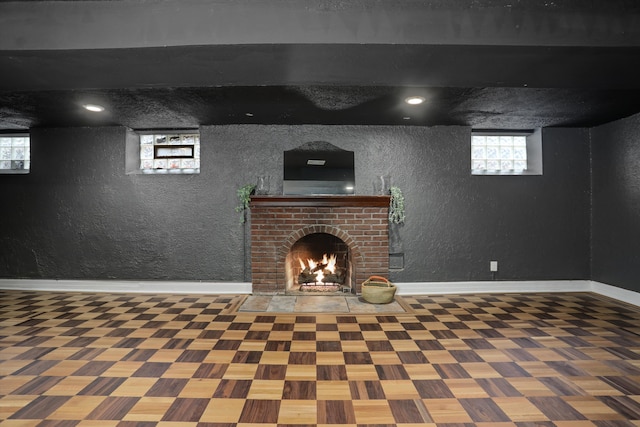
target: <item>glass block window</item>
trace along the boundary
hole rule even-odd
[[[11,135],[0,135],[0,173],[28,173],[30,169],[30,137],[27,135],[21,135],[17,136]]]
[[[200,169],[200,138],[198,132],[184,133],[156,132],[152,134],[140,134],[140,168],[143,173],[179,173],[188,174],[199,173]]]
[[[511,133],[506,132],[474,131],[471,137],[471,168],[472,174],[481,175],[542,175],[542,157],[541,132],[536,130],[517,133],[518,131]]]

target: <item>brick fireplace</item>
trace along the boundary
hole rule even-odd
[[[303,196],[285,195],[283,196],[252,196],[250,205],[251,225],[251,248],[252,292],[256,294],[283,294],[292,293],[295,288],[291,251],[298,241],[313,234],[322,234],[329,235],[342,242],[347,262],[345,288],[359,294],[362,282],[372,275],[388,276],[389,264],[388,231],[388,218],[389,196],[357,196],[353,195]]]

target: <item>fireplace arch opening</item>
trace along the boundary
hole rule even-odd
[[[353,290],[352,281],[352,256],[348,244],[338,237],[329,233],[317,232],[302,237],[292,245],[285,259],[286,281],[286,292],[292,294],[302,293],[304,294],[311,293],[318,294],[349,293]]]

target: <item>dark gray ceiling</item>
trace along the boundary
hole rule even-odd
[[[553,126],[594,126],[640,112],[640,12],[637,3],[621,0],[603,2],[473,1],[350,2],[305,0],[305,7],[286,12],[293,2],[275,1],[268,13],[307,17],[311,10],[327,22],[315,34],[300,25],[291,28],[291,40],[285,40],[272,28],[261,33],[259,12],[249,24],[236,16],[238,24],[252,25],[252,38],[229,27],[223,35],[239,43],[203,43],[199,33],[170,37],[155,28],[170,25],[176,11],[186,14],[195,27],[200,14],[224,3],[228,12],[252,14],[256,3],[238,0],[234,3],[199,1],[193,11],[183,3],[166,1],[158,14],[141,12],[144,5],[151,10],[153,2],[127,0],[116,2],[0,2],[0,130],[20,130],[32,127],[124,125],[136,129],[165,127],[182,128],[221,124],[248,124],[469,125],[477,128],[516,129]],[[150,27],[144,43],[131,36],[126,22],[119,26],[113,20],[119,9]],[[45,19],[65,13],[64,18],[83,21],[76,34]],[[442,38],[432,26],[417,27],[427,19],[443,19],[449,19],[442,27]],[[81,110],[82,103],[100,103],[108,109],[100,115]],[[402,102],[408,95],[422,95],[427,103],[411,107]],[[91,41],[90,28],[112,28],[100,41]],[[365,22],[377,22],[378,30],[367,37],[360,36]],[[465,23],[476,29],[465,36]],[[224,20],[224,14],[217,12],[216,19]]]

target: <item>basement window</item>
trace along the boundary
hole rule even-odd
[[[151,132],[137,132],[139,143],[138,157],[139,161],[139,172],[147,174],[196,174],[200,172],[200,137],[198,131],[153,131]]]
[[[473,175],[542,175],[542,157],[541,134],[540,130],[530,131],[479,131],[472,131],[471,142],[471,171]]]
[[[28,134],[2,134],[0,137],[0,174],[25,174],[30,172],[30,138]]]

